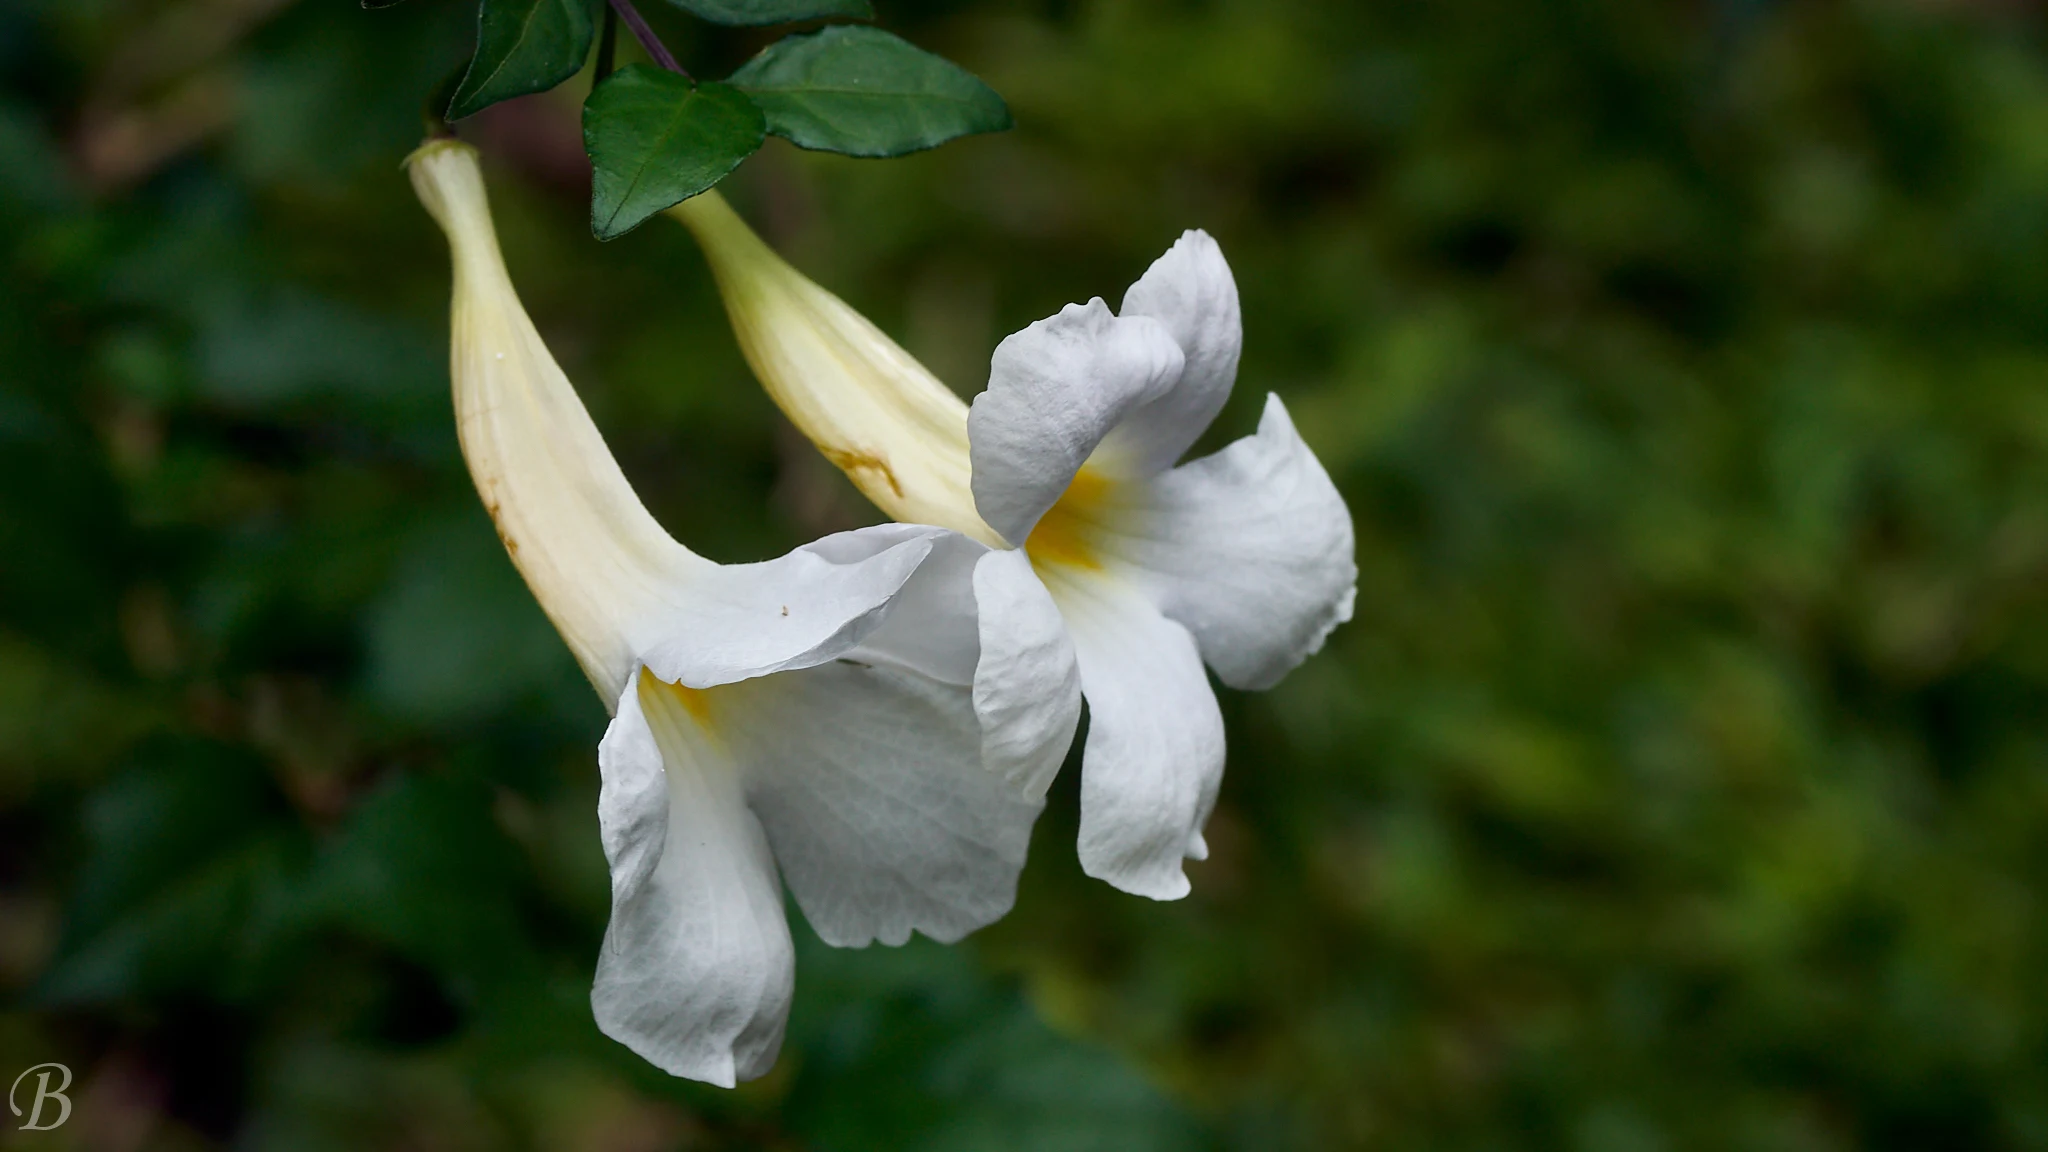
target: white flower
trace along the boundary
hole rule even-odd
[[[891,525],[828,537],[770,562],[725,566],[703,559],[669,537],[642,506],[520,304],[498,251],[474,150],[449,140],[426,144],[408,162],[417,193],[448,236],[455,266],[451,371],[462,452],[512,559],[615,716],[599,748],[601,837],[612,869],[613,907],[592,996],[602,1029],[670,1073],[728,1086],[768,1071],[779,1047],[793,984],[793,950],[777,880],[778,870],[816,931],[830,944],[902,943],[913,929],[947,942],[999,917],[1011,904],[1037,802],[1014,797],[978,766],[981,735],[968,688],[972,667],[948,636],[973,624],[922,592],[978,547],[942,530]]]
[[[746,357],[779,405],[886,511],[899,519],[949,527],[991,545],[970,575],[979,639],[973,698],[984,727],[984,763],[1041,797],[1071,740],[1084,693],[1091,716],[1084,752],[1079,853],[1085,871],[1130,892],[1168,900],[1188,892],[1181,859],[1206,855],[1202,833],[1222,775],[1224,743],[1220,711],[1201,665],[1235,688],[1271,687],[1351,615],[1356,575],[1349,511],[1276,397],[1269,394],[1257,433],[1192,463],[1174,466],[1227,401],[1242,346],[1238,292],[1217,244],[1203,232],[1188,232],[1126,293],[1120,315],[1099,299],[1070,307],[1007,338],[995,351],[988,388],[969,409],[857,313],[781,261],[713,194],[672,209],[706,250]]]

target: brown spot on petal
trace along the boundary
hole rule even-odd
[[[518,542],[505,530],[500,517],[500,503],[494,498],[485,498],[485,507],[500,540],[509,555],[516,558],[519,550]]]
[[[850,475],[861,472],[878,472],[898,498],[903,497],[903,490],[886,459],[874,453],[864,450],[821,447],[820,451],[836,466]]]

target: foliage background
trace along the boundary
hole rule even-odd
[[[79,1071],[78,1116],[59,1132],[0,1134],[17,1149],[1499,1149],[2048,1148],[2048,58],[2035,5],[1887,0],[882,0],[885,25],[978,71],[1011,101],[1019,128],[894,163],[805,155],[774,141],[727,188],[768,237],[970,394],[998,337],[1079,297],[1117,295],[1186,226],[1218,235],[1244,290],[1243,384],[1210,443],[1248,433],[1265,390],[1282,393],[1353,506],[1362,568],[1358,618],[1275,692],[1225,695],[1232,765],[1190,900],[1153,906],[1078,875],[1071,769],[1042,825],[1015,914],[960,947],[833,952],[800,929],[799,1005],[778,1074],[733,1094],[667,1081],[594,1032],[584,999],[607,898],[592,814],[601,710],[504,560],[458,463],[445,392],[446,252],[399,174],[425,92],[467,53],[473,4],[426,0],[368,14],[347,0],[0,0],[0,1073],[55,1059]],[[485,151],[515,280],[651,507],[684,541],[721,560],[755,559],[874,515],[780,423],[739,360],[698,255],[665,221],[606,246],[589,239],[572,85],[464,126]],[[721,75],[768,34],[711,31],[645,5],[688,64]]]

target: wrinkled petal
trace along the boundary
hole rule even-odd
[[[1352,520],[1340,494],[1317,459],[1301,439],[1278,396],[1269,396],[1257,433],[1144,484],[1127,486],[1131,506],[1119,510],[1126,533],[1109,535],[1102,547],[1135,567],[1163,612],[1193,634],[1203,657],[1226,685],[1246,689],[1268,689],[1320,647],[1332,629],[1351,618],[1357,573]]]
[[[598,963],[591,1003],[600,1029],[668,1073],[728,1087],[766,1073],[779,1050],[793,987],[793,951],[766,834],[744,801],[739,771],[723,750],[693,724],[680,695],[643,673],[622,694],[600,750],[600,832],[613,875],[612,913]]]
[[[1164,394],[1178,380],[1185,358],[1165,325],[1149,317],[1118,318],[1099,297],[1085,305],[1073,305],[1006,338],[993,354],[989,387],[973,401],[968,421],[974,501],[983,519],[1012,544],[1023,544],[1041,515],[1057,501],[1098,445],[1129,411]]]
[[[1224,735],[1220,711],[1192,638],[1182,626],[1160,615],[1141,590],[1104,575],[1065,574],[1049,584],[1073,637],[1090,718],[1084,749],[1079,854],[1084,871],[1123,890],[1160,900],[1181,898],[1190,890],[1180,860],[1207,854],[1199,833],[1214,803],[1224,764]]]
[[[968,686],[974,681],[979,648],[972,578],[976,563],[989,552],[985,546],[957,533],[941,532],[934,536],[932,551],[890,603],[880,626],[843,655],[845,659],[906,669],[949,685]],[[886,525],[864,531],[888,530],[930,533],[930,529]]]
[[[913,930],[947,943],[1001,917],[1012,905],[1039,800],[1021,798],[977,765],[981,734],[967,693],[899,669],[837,661],[800,672],[728,686],[712,693],[707,726],[725,740],[745,774],[750,805],[759,815],[785,879],[813,929],[833,946],[902,945]]]
[[[852,308],[790,266],[758,238],[715,191],[694,196],[668,211],[696,237],[711,266],[741,350],[768,394],[797,427],[877,505],[896,520],[949,527],[991,545],[999,541],[977,515],[970,498],[965,404],[915,359]]]
[[[1022,550],[997,550],[984,554],[973,571],[973,591],[980,635],[980,658],[973,677],[973,704],[982,725],[982,763],[1025,797],[1042,798],[1070,749],[1081,711],[1081,680],[1073,644],[1057,605]]]
[[[1177,384],[1166,393],[1132,410],[1105,443],[1105,451],[1126,456],[1131,474],[1148,475],[1170,468],[1208,427],[1229,398],[1236,375],[1243,340],[1238,291],[1218,244],[1203,230],[1187,231],[1126,293],[1119,314],[1125,317],[1144,316],[1162,321],[1185,354],[1185,368]]]
[[[661,680],[701,688],[818,664],[843,655],[880,626],[895,595],[915,576],[943,529],[883,525],[830,536],[766,562],[708,566],[627,627],[634,652]]]

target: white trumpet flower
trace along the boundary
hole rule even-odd
[[[1079,854],[1085,871],[1129,892],[1169,900],[1189,891],[1181,860],[1207,855],[1202,833],[1222,779],[1223,721],[1202,663],[1233,688],[1270,688],[1352,614],[1356,575],[1349,510],[1275,395],[1269,395],[1257,432],[1210,456],[1174,466],[1222,409],[1234,383],[1242,339],[1237,287],[1215,241],[1191,230],[1130,287],[1117,314],[1098,297],[1014,333],[995,349],[988,388],[968,407],[858,313],[782,261],[713,193],[671,209],[704,247],[744,354],[775,401],[880,507],[899,520],[950,527],[991,547],[973,565],[970,589],[978,631],[973,700],[983,724],[984,761],[1032,798],[1042,796],[1071,741],[1084,694],[1092,716],[1084,749]]]
[[[611,866],[613,906],[591,998],[601,1028],[668,1072],[725,1086],[766,1073],[779,1049],[793,984],[793,954],[777,870],[815,930],[831,945],[901,944],[913,929],[950,942],[1008,910],[1038,803],[1012,795],[979,766],[981,733],[968,688],[973,663],[948,662],[935,648],[972,620],[930,610],[921,591],[967,542],[944,530],[890,525],[832,536],[765,563],[719,566],[671,539],[641,504],[519,302],[499,251],[474,150],[447,139],[425,144],[407,162],[418,196],[448,236],[454,263],[451,373],[461,449],[507,551],[614,716],[599,748],[601,838]]]

